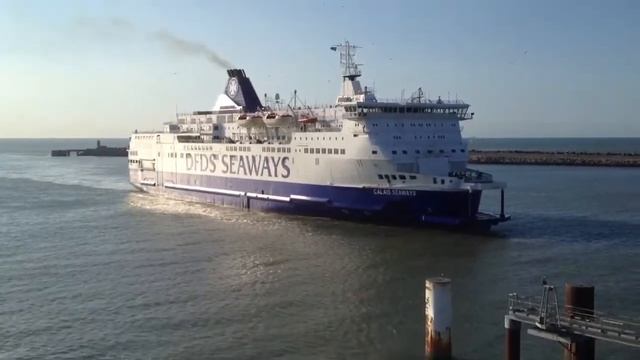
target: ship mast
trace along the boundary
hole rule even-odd
[[[330,47],[331,50],[340,52],[340,62],[342,69],[342,79],[343,77],[341,95],[337,98],[337,103],[343,103],[357,101],[371,100],[375,101],[375,97],[371,96],[370,99],[362,88],[357,78],[361,76],[361,72],[359,68],[362,64],[357,64],[354,60],[356,49],[361,47],[350,44],[347,40],[342,44],[338,44]]]
[[[350,44],[347,40],[344,44],[339,44],[335,45],[330,48],[331,50],[340,52],[340,64],[343,66],[342,73],[343,78],[348,79],[352,81],[361,76],[361,72],[358,68],[358,66],[363,64],[356,64],[354,61],[354,57],[358,46]]]

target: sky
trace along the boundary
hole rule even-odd
[[[640,103],[640,1],[621,1],[455,1],[400,0],[396,1],[249,1],[27,1],[0,0],[0,138],[126,137],[134,130],[159,129],[178,112],[210,109],[227,82],[223,64],[244,68],[259,94],[279,94],[287,100],[295,90],[309,105],[335,102],[340,83],[338,55],[328,47],[346,40],[360,46],[356,61],[363,64],[362,84],[374,87],[378,98],[399,98],[403,91],[407,96],[420,87],[432,98],[461,98],[470,104],[476,118],[463,123],[465,137],[640,137],[640,117],[635,106]]]

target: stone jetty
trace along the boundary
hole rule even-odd
[[[640,167],[640,153],[602,153],[580,152],[557,152],[505,150],[496,151],[476,150],[469,150],[469,162],[477,164],[495,164],[518,165],[551,165],[574,166],[627,167]]]
[[[102,145],[101,144],[100,140],[97,140],[97,144],[96,148],[90,149],[74,149],[52,150],[50,155],[53,157],[66,157],[70,156],[75,153],[77,157],[78,156],[87,156],[124,157],[128,156],[128,147],[110,147]]]

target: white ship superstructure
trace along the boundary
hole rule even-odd
[[[505,184],[493,181],[491,175],[467,168],[467,143],[461,137],[460,122],[473,118],[465,101],[429,100],[419,88],[409,99],[395,102],[378,100],[373,92],[359,83],[361,73],[354,59],[356,47],[347,42],[331,48],[340,52],[342,71],[342,88],[335,104],[311,108],[297,101],[297,94],[289,104],[278,98],[262,103],[245,72],[238,69],[227,70],[229,77],[224,93],[219,95],[212,110],[177,115],[177,122],[166,124],[163,132],[137,133],[131,135],[129,158],[130,182],[145,191],[217,204],[300,214],[396,222],[489,226],[508,219],[504,214],[504,200],[498,216],[478,212],[482,190],[499,189],[503,198]]]

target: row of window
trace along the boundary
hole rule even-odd
[[[136,156],[138,155],[138,151],[136,150],[130,150],[129,152],[129,156]]]
[[[437,124],[419,122],[415,123],[416,122],[411,122],[410,124],[409,122],[409,127],[437,127]],[[406,125],[402,122],[396,122],[395,124],[394,122],[394,127],[403,127]],[[371,123],[372,128],[373,127],[377,127],[381,125],[382,124],[375,123]],[[450,123],[451,128],[452,127],[456,127],[457,123],[453,122],[455,123]],[[445,125],[444,123],[440,123],[440,127],[444,127]],[[390,123],[386,123],[386,127],[390,127]]]
[[[213,150],[213,147],[211,146],[199,145],[187,145],[183,148],[186,150],[191,151],[209,151]]]
[[[407,175],[400,174],[396,175],[394,174],[388,175],[390,174],[378,174],[378,179],[382,180],[384,179],[388,181],[393,180],[407,180]],[[438,184],[438,178],[434,177],[432,178],[433,184]],[[409,175],[408,178],[411,180],[415,180],[417,177],[414,175]],[[445,184],[445,180],[444,178],[440,178],[440,184],[443,185]],[[450,184],[453,180],[449,180]]]
[[[411,123],[410,122],[409,127],[433,127],[437,127],[437,124],[425,123]],[[405,127],[405,123],[403,122],[395,122],[393,123],[394,127]],[[382,124],[375,123],[371,123],[371,126],[374,127],[382,126]],[[456,123],[451,123],[450,126],[452,127],[456,127]],[[440,127],[444,127],[445,125],[446,124],[442,123],[441,122]],[[390,127],[390,123],[386,123],[386,127]]]
[[[251,152],[251,147],[249,146],[226,146],[225,149],[227,151],[234,151],[247,152]],[[264,152],[264,147],[263,150]]]
[[[434,150],[428,149],[430,150],[426,150],[426,153],[430,154],[434,153]],[[370,152],[374,155],[378,154],[378,150],[373,150]],[[397,155],[399,151],[395,150],[392,150],[392,155]],[[409,151],[405,150],[402,150],[401,153],[407,156],[408,152]],[[421,150],[417,149],[416,148],[415,153],[416,154],[421,154]],[[439,153],[444,154],[445,150],[440,148]],[[455,149],[450,149],[451,153],[455,153],[458,151]],[[459,150],[461,153],[465,153],[466,151],[465,149],[461,149]]]
[[[378,179],[383,180],[381,179],[392,180],[407,180],[407,176],[403,174],[397,174],[399,175],[394,174],[388,175],[390,174],[378,174]],[[418,176],[413,175],[409,175],[408,178],[411,180],[416,180]]]
[[[134,139],[139,140],[150,140],[154,138],[154,136],[152,135],[133,135]]]
[[[341,155],[345,155],[346,153],[345,149],[331,148],[304,148],[303,152],[306,154],[326,154]]]
[[[467,109],[452,109],[429,107],[399,106],[385,106],[366,108],[357,108],[354,106],[346,106],[345,109],[346,112],[350,112],[373,113],[377,112],[396,113],[427,113],[456,114],[461,115],[466,114]]]
[[[329,140],[329,141],[334,140],[344,140],[344,137],[337,137],[339,136],[333,137],[329,136],[329,137],[324,136],[320,137],[321,136],[316,136],[315,138],[312,136],[302,136],[296,137],[294,136],[293,140],[298,140],[303,141],[301,140],[307,141],[312,140],[310,141],[316,140],[320,140],[324,141]]]
[[[444,140],[446,139],[446,135],[433,135],[433,139]],[[393,140],[401,140],[404,138],[400,135],[394,135],[392,136]],[[414,135],[414,140],[421,140],[425,138],[423,135]],[[428,140],[432,139],[432,137],[431,135],[427,135],[426,138]]]
[[[282,153],[289,153],[291,152],[291,148],[287,147],[263,147],[262,150],[263,152]]]
[[[128,162],[131,164],[135,164],[141,162],[138,160],[129,160]]]
[[[272,136],[260,136],[262,137],[257,136],[243,135],[244,134],[233,133],[232,136],[234,139],[242,141],[250,141],[254,140],[256,141],[261,140],[259,141],[272,140],[284,140],[288,139],[286,135]]]
[[[209,116],[205,118],[200,117],[196,117],[178,118],[178,124],[209,124],[213,123],[213,118]],[[217,115],[216,121],[220,123],[229,122],[233,122],[233,115]]]

